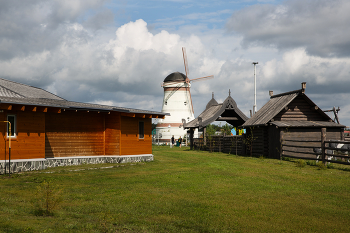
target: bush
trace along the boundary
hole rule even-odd
[[[57,209],[60,202],[62,201],[61,192],[58,188],[49,181],[43,181],[37,188],[36,198],[34,206],[35,206],[35,215],[40,216],[52,216],[53,214],[53,210]]]
[[[324,162],[319,161],[317,164],[317,167],[321,170],[323,170],[327,168],[323,163]]]
[[[298,161],[297,159],[296,166],[302,168],[300,167],[305,167],[306,163],[303,159],[299,159]]]
[[[312,161],[308,160],[307,159],[306,164],[312,166],[316,166],[316,161]]]

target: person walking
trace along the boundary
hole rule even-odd
[[[179,145],[180,149],[181,148],[182,140],[181,135],[180,138],[178,139]]]
[[[171,139],[172,146],[174,146],[175,142],[174,134]]]

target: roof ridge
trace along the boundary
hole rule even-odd
[[[286,95],[288,95],[296,93],[303,93],[302,90],[304,89],[300,89],[298,90],[291,91],[283,93],[282,93],[275,95],[271,96],[270,99]]]

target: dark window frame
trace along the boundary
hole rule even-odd
[[[139,139],[144,139],[144,121],[139,121],[138,132],[139,130]]]
[[[15,138],[17,137],[16,132],[16,126],[17,116],[14,114],[8,114],[7,117],[7,121],[10,121],[11,123],[11,135],[9,135],[9,123],[7,123],[7,133],[6,131],[7,138],[12,137],[10,138]],[[11,118],[13,119],[10,119]]]

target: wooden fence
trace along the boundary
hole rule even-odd
[[[245,153],[245,147],[243,142],[244,136],[239,135],[235,136],[214,136],[206,137],[206,139],[200,138],[195,138],[194,141],[194,149],[203,150],[214,152],[221,152],[235,154],[240,155],[244,155]]]
[[[324,163],[329,162],[350,165],[350,156],[349,158],[350,147],[344,149],[335,147],[337,146],[346,145],[350,144],[350,140],[341,141],[329,140],[331,141],[321,140],[288,140],[284,139],[286,140],[282,140],[281,147],[281,157],[286,157],[302,159],[311,160],[320,160],[324,162]]]

